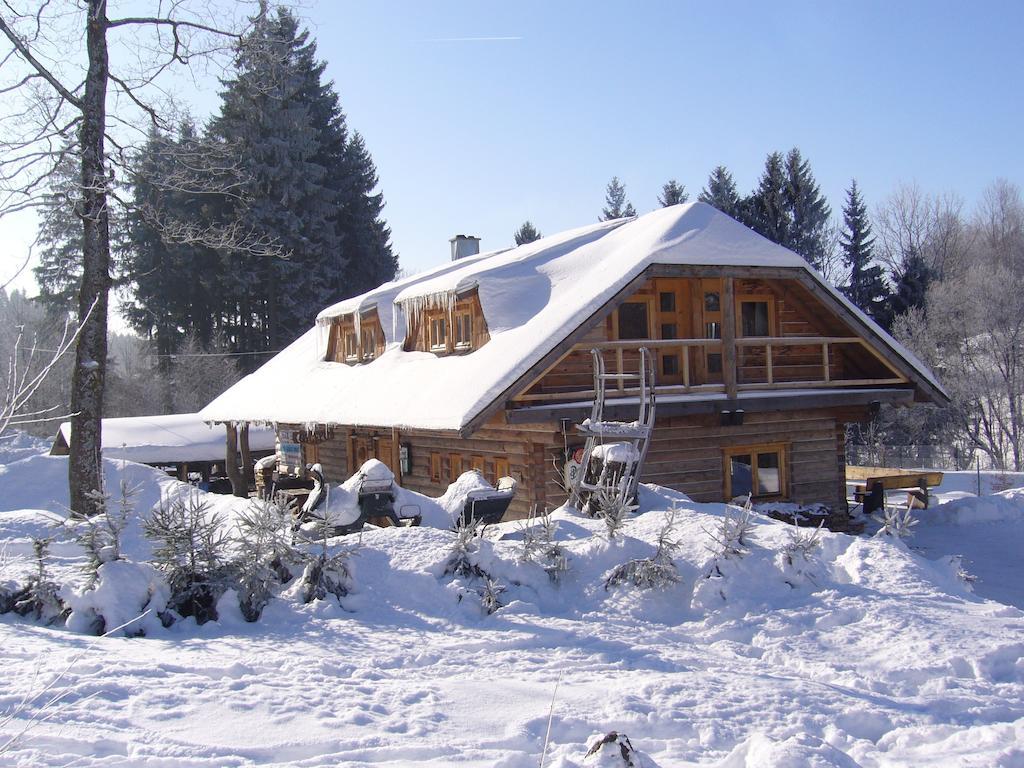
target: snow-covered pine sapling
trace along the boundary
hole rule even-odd
[[[245,620],[255,622],[272,595],[273,585],[290,580],[291,574],[287,564],[297,560],[290,539],[290,510],[273,501],[253,499],[247,508],[238,514],[236,524],[235,553],[235,571],[238,581],[240,608]]]
[[[351,592],[352,574],[348,561],[354,550],[347,548],[328,556],[320,554],[308,560],[302,576],[302,598],[305,603],[310,603],[316,600],[324,600],[329,593],[339,600]]]
[[[68,609],[59,596],[59,587],[50,579],[46,565],[48,550],[51,539],[43,539],[33,538],[33,551],[36,562],[36,571],[30,578],[27,587],[16,594],[12,610],[20,616],[31,616],[36,620],[52,625],[64,620],[68,614]]]
[[[635,504],[631,504],[620,487],[613,481],[609,481],[598,488],[594,493],[592,504],[596,502],[598,513],[605,522],[608,541],[614,540],[625,525],[627,517],[639,507]]]
[[[909,538],[913,533],[913,528],[919,523],[913,516],[910,507],[887,506],[883,509],[880,521],[882,526],[876,535],[881,536],[887,536],[899,539]]]
[[[557,525],[548,513],[537,514],[537,506],[534,506],[522,529],[523,537],[520,561],[531,562],[541,567],[553,582],[558,582],[563,574],[568,570],[568,560],[566,550],[554,540]]]
[[[190,495],[185,499],[163,500],[144,524],[144,533],[155,545],[153,553],[155,567],[164,573],[172,594],[167,606],[183,617],[194,616],[198,624],[217,619],[216,603],[227,586],[227,538],[224,533],[222,515],[210,511],[209,502],[199,500],[199,495]]]
[[[682,543],[673,535],[676,519],[676,510],[674,506],[666,515],[665,522],[658,534],[656,553],[648,558],[633,559],[614,568],[606,577],[604,583],[605,591],[621,584],[630,584],[640,589],[663,588],[678,583],[681,579],[673,558]]]
[[[798,582],[806,579],[816,584],[813,572],[809,570],[812,556],[820,547],[821,530],[823,522],[816,527],[812,528],[801,528],[794,526],[789,530],[788,541],[782,546],[781,555],[784,569],[788,569],[793,575],[793,579],[786,578],[786,582],[790,587],[795,589]]]
[[[98,491],[91,491],[88,495],[94,506],[89,515],[80,516],[73,515],[65,523],[74,539],[85,551],[86,559],[84,567],[87,577],[87,589],[95,586],[99,568],[105,563],[121,559],[121,546],[122,536],[129,518],[134,511],[136,498],[142,486],[132,486],[122,478],[120,485],[120,495],[116,504],[112,504],[110,496]]]
[[[957,580],[964,584],[968,591],[973,591],[973,586],[976,581],[977,577],[966,570],[963,563],[963,556],[958,554],[947,556],[946,561]]]
[[[812,554],[820,548],[820,539],[823,522],[816,527],[806,528],[794,527],[790,529],[788,540],[783,547],[782,551],[788,565],[795,565],[797,557],[807,561]]]
[[[489,616],[505,605],[500,598],[505,588],[487,574],[483,585],[479,591],[481,598],[481,606],[484,612]]]
[[[475,561],[474,555],[479,551],[479,540],[482,530],[473,520],[459,520],[455,530],[455,538],[444,568],[444,575],[451,575],[467,577],[486,577],[486,574]]]
[[[749,495],[743,507],[735,515],[731,512],[727,512],[720,520],[717,526],[710,530],[704,529],[706,533],[712,540],[708,548],[717,558],[741,557],[747,553],[747,548],[754,525],[752,501]]]
[[[356,551],[356,547],[344,547],[332,554],[329,543],[334,529],[329,518],[326,504],[322,506],[312,514],[316,523],[317,543],[312,552],[307,554],[306,563],[302,576],[302,596],[305,603],[325,599],[329,593],[339,600],[350,592],[353,579],[348,560]]]
[[[623,768],[643,768],[645,762],[642,756],[632,745],[626,734],[613,731],[601,736],[592,737],[588,742],[588,750],[583,758],[597,757],[596,765],[606,766],[613,765]]]

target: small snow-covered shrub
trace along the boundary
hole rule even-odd
[[[913,529],[919,522],[913,517],[911,509],[908,507],[886,506],[883,511],[880,519],[881,527],[876,536],[886,536],[898,539],[904,539],[910,537],[913,533]]]
[[[652,557],[631,560],[613,569],[606,577],[604,583],[605,591],[622,584],[630,584],[640,589],[663,588],[678,583],[681,579],[672,557],[682,543],[672,536],[677,512],[673,509],[667,514],[665,522],[658,535],[656,552]]]
[[[788,564],[793,565],[797,557],[807,559],[820,548],[821,525],[815,528],[794,528],[789,531],[789,538],[782,550]]]
[[[708,549],[718,558],[740,557],[746,554],[750,536],[754,526],[751,498],[748,496],[745,504],[736,514],[728,513],[721,518],[717,526],[710,530],[705,529],[705,533],[711,538],[712,542],[708,545]]]
[[[782,561],[782,569],[790,574],[785,580],[790,587],[796,588],[799,582],[807,580],[815,583],[815,575],[811,567],[814,554],[820,547],[822,524],[815,528],[791,528],[788,534],[788,541],[784,544],[780,553]]]
[[[118,628],[123,635],[131,637],[144,636],[161,625],[160,614],[165,612],[170,593],[167,583],[151,565],[115,560],[98,566],[95,583],[83,592],[70,594],[67,599],[72,611],[66,625],[71,630],[99,635],[107,634]]]
[[[479,541],[482,529],[473,521],[460,521],[455,530],[455,537],[443,571],[444,575],[452,575],[466,577],[478,577],[483,578],[488,576],[478,564],[475,557],[479,550]]]
[[[288,566],[299,559],[292,545],[290,529],[291,513],[288,507],[276,501],[253,499],[245,510],[238,513],[236,525],[234,570],[236,574],[240,609],[244,618],[251,622],[256,621],[272,595],[273,585],[290,581],[292,575]]]
[[[332,553],[330,542],[336,527],[336,520],[327,508],[328,504],[313,512],[314,528],[317,538],[312,550],[305,555],[306,564],[301,578],[303,602],[309,603],[315,600],[324,600],[329,593],[339,600],[347,595],[352,589],[353,575],[348,560],[357,551],[355,546],[346,547]]]
[[[942,560],[956,579],[963,584],[968,591],[973,591],[973,586],[978,577],[969,573],[963,565],[963,555],[954,554],[946,557]]]
[[[584,760],[587,765],[603,768],[657,768],[654,762],[634,748],[626,734],[613,731],[601,736],[595,736],[588,739],[588,750],[585,755]]]
[[[485,576],[484,584],[480,590],[481,606],[484,612],[489,616],[505,605],[500,598],[505,589],[495,580],[489,576]]]
[[[563,574],[568,570],[568,560],[566,550],[554,539],[557,525],[548,513],[537,515],[537,509],[535,506],[522,529],[522,546],[520,552],[520,561],[531,562],[541,567],[553,582],[558,582]]]
[[[11,610],[21,616],[29,616],[48,625],[61,623],[68,616],[68,609],[61,597],[59,587],[50,579],[46,565],[50,539],[33,539],[33,550],[36,562],[36,571],[30,578],[26,586],[10,595]]]
[[[209,502],[201,501],[197,494],[186,498],[162,501],[144,524],[145,535],[155,544],[153,554],[155,567],[164,574],[170,589],[168,608],[175,611],[182,617],[194,616],[198,624],[217,619],[216,604],[227,585],[227,538],[223,530],[223,516],[210,511]]]
[[[121,559],[121,539],[129,518],[134,511],[135,499],[140,489],[129,485],[123,478],[120,484],[120,495],[116,506],[109,495],[95,490],[89,494],[95,508],[88,515],[72,515],[65,524],[74,540],[85,550],[86,558],[84,569],[88,579],[87,586],[91,587],[96,583],[98,571],[103,564]]]
[[[330,555],[322,553],[311,558],[307,562],[301,578],[302,586],[302,598],[305,603],[326,599],[329,593],[339,600],[350,593],[353,577],[348,561],[354,550],[349,548]]]
[[[629,515],[637,509],[638,505],[629,501],[619,487],[613,481],[599,487],[590,502],[591,508],[596,504],[598,514],[605,522],[607,538],[613,541],[624,527]]]

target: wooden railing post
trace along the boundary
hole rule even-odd
[[[620,392],[624,390],[624,381],[622,377],[624,364],[623,348],[619,347],[616,350],[616,359],[617,373],[619,377],[617,381],[617,388]]]
[[[823,381],[827,384],[830,380],[829,355],[829,342],[822,343],[823,369]]]
[[[723,279],[722,308],[722,339],[723,361],[723,381],[728,399],[735,399],[737,394],[737,355],[735,327],[735,295],[733,278],[727,276]]]
[[[773,383],[772,343],[766,343],[766,375],[768,385]]]
[[[683,386],[689,390],[690,384],[689,355],[690,347],[684,344],[682,347],[682,374]]]

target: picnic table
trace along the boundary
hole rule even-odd
[[[908,492],[907,503],[908,508],[928,509],[930,496],[929,489],[939,486],[943,479],[943,473],[938,471],[924,470],[911,470],[875,467],[855,466],[846,466],[846,476],[848,480],[859,481],[854,487],[854,501],[862,504],[864,513],[869,514],[885,507],[885,491],[904,490]]]

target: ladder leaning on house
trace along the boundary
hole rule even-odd
[[[592,513],[609,503],[628,504],[635,498],[640,475],[646,457],[655,419],[655,377],[654,358],[646,347],[641,347],[637,373],[626,373],[620,369],[618,373],[607,373],[603,356],[599,350],[591,349],[594,372],[594,400],[590,417],[577,427],[579,433],[586,436],[580,468],[573,481],[570,490],[570,505]],[[617,388],[629,388],[638,392],[638,418],[631,422],[605,420],[606,386],[609,381],[614,382]]]

